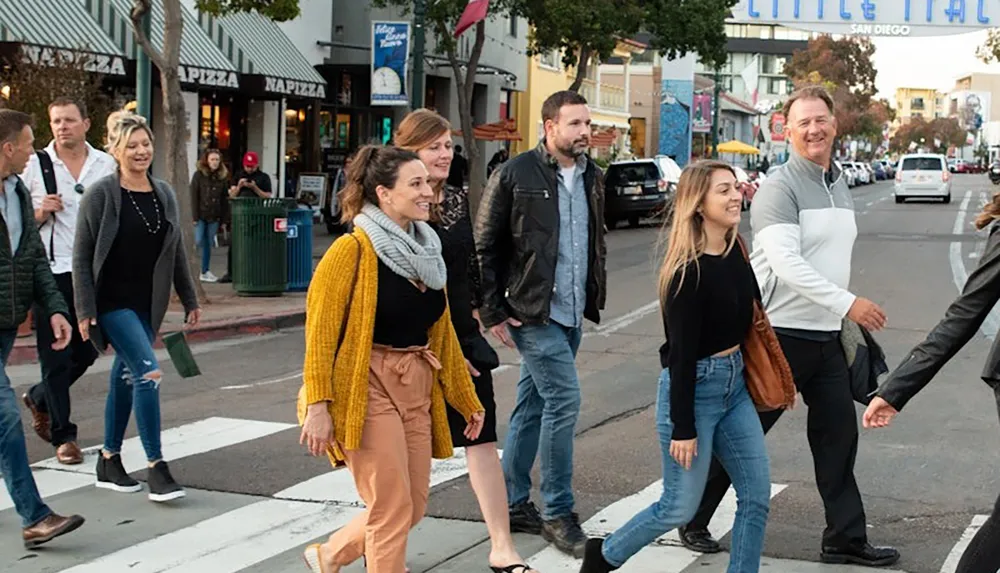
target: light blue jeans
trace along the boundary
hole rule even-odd
[[[196,246],[200,246],[201,250],[201,273],[207,273],[210,269],[210,263],[212,250],[215,238],[221,222],[215,221],[211,221],[197,220],[195,230],[195,240]]]
[[[572,488],[573,458],[573,443],[581,402],[575,359],[582,337],[582,330],[551,323],[547,325],[527,325],[509,330],[522,358],[521,375],[517,388],[517,396],[507,433],[502,462],[510,507],[528,501],[531,488],[531,469],[541,447],[541,492],[544,504],[542,515],[545,520],[566,516],[574,511],[574,498]]]
[[[106,401],[104,450],[110,454],[120,453],[131,413],[134,407],[139,436],[149,462],[161,460],[161,422],[159,392],[160,379],[150,378],[149,373],[161,372],[153,347],[154,336],[148,315],[137,313],[130,309],[121,309],[101,314],[98,318],[98,323],[109,343],[115,351],[115,358],[112,366],[108,396]]]
[[[53,513],[42,500],[37,488],[29,462],[17,397],[5,372],[4,366],[13,347],[17,335],[16,330],[0,330],[0,472],[3,476],[6,487],[24,527],[31,527]]]
[[[619,567],[633,555],[662,535],[689,522],[695,515],[705,488],[709,469],[714,452],[732,479],[737,496],[737,509],[732,532],[731,555],[727,573],[753,573],[759,570],[770,498],[769,462],[762,427],[744,381],[742,354],[738,351],[729,356],[704,358],[697,363],[697,381],[695,389],[695,422],[697,433],[697,454],[689,471],[685,470],[669,454],[673,425],[670,418],[670,378],[668,369],[662,371],[659,382],[656,419],[662,453],[663,491],[660,499],[639,513],[604,541],[603,554],[609,564]]]

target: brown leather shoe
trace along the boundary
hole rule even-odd
[[[28,408],[32,415],[33,421],[32,427],[36,434],[47,443],[51,443],[51,426],[50,419],[48,414],[40,411],[30,397],[28,393],[23,394],[23,403]]]
[[[69,533],[79,528],[84,523],[85,519],[79,515],[74,515],[65,517],[55,514],[51,514],[40,522],[23,530],[23,539],[25,548],[34,548],[62,535]]]
[[[83,463],[83,453],[75,442],[68,442],[59,446],[56,451],[56,457],[58,462],[65,465],[75,465]]]

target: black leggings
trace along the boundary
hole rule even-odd
[[[992,513],[975,535],[963,555],[956,569],[956,573],[996,573],[1000,568],[1000,498],[998,498]]]

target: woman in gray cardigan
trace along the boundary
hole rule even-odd
[[[83,196],[79,210],[73,265],[74,291],[81,335],[103,352],[110,343],[115,352],[106,407],[104,445],[97,466],[97,487],[125,493],[141,492],[141,484],[129,476],[122,463],[120,452],[130,415],[134,406],[138,430],[149,464],[148,480],[149,500],[160,502],[181,498],[186,494],[173,478],[161,454],[159,388],[162,376],[152,345],[167,310],[172,285],[185,307],[187,325],[197,325],[201,313],[182,241],[178,207],[174,190],[165,182],[151,177],[148,172],[153,155],[152,134],[143,117],[128,113],[119,118],[108,148],[119,164],[119,171],[94,183]]]

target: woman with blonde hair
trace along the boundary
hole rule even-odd
[[[706,484],[713,453],[732,477],[738,500],[728,573],[753,573],[759,571],[770,498],[769,462],[761,426],[745,383],[741,346],[752,324],[754,299],[760,299],[759,289],[738,234],[742,198],[733,168],[721,162],[701,161],[684,170],[678,185],[672,219],[665,222],[668,244],[657,281],[667,341],[660,348],[662,371],[659,381],[656,417],[662,454],[663,492],[659,499],[605,539],[588,539],[581,573],[605,573],[620,567],[633,555],[665,533],[687,523],[696,512]]]
[[[163,502],[183,497],[185,492],[172,476],[162,455],[159,388],[163,377],[152,345],[167,311],[173,286],[185,308],[187,325],[197,325],[201,312],[181,237],[181,224],[176,194],[167,182],[152,177],[148,171],[153,158],[153,136],[143,117],[133,114],[121,115],[112,133],[109,148],[119,165],[118,172],[101,179],[88,188],[81,201],[73,256],[73,279],[80,333],[85,341],[89,339],[102,352],[110,343],[115,352],[105,413],[105,436],[96,471],[96,487],[124,493],[140,492],[143,486],[125,471],[120,454],[131,411],[135,410],[137,429],[149,464],[147,483],[150,501]]]
[[[451,457],[453,450],[445,403],[459,411],[466,422],[464,437],[476,439],[483,425],[483,407],[476,396],[452,322],[444,289],[448,278],[437,234],[426,224],[436,197],[428,182],[428,171],[416,153],[392,147],[362,146],[347,173],[348,183],[340,195],[343,220],[354,222],[354,231],[337,239],[319,263],[307,295],[306,347],[302,388],[299,393],[298,414],[303,427],[300,439],[314,456],[326,453],[335,465],[346,463],[367,510],[331,536],[326,543],[308,546],[303,556],[312,573],[335,573],[364,555],[368,573],[403,573],[408,533],[424,515],[429,492],[431,459]]]
[[[465,448],[470,480],[477,497],[491,539],[490,568],[497,573],[525,573],[531,571],[517,552],[510,530],[506,488],[497,448],[496,409],[491,371],[499,365],[499,357],[481,333],[476,309],[481,299],[479,268],[466,189],[446,184],[454,155],[450,123],[436,112],[421,108],[407,115],[400,124],[393,140],[394,145],[417,153],[429,172],[430,182],[439,203],[432,212],[431,221],[440,238],[448,275],[447,288],[451,318],[476,388],[476,394],[486,410],[483,430],[475,440],[464,436],[465,422],[460,413],[449,407],[449,420],[453,444]]]

